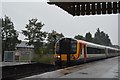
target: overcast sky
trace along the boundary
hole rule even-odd
[[[74,36],[79,34],[85,36],[85,33],[90,32],[92,33],[92,36],[94,36],[93,34],[95,33],[97,28],[100,28],[100,30],[106,32],[108,34],[109,34],[111,40],[113,44],[118,44],[118,14],[104,15],[86,16],[79,16],[74,17],[66,12],[60,8],[54,5],[50,5],[44,2],[5,2],[3,3],[2,4],[2,18],[5,14],[6,15],[11,18],[15,26],[15,29],[19,31],[25,29],[25,24],[27,24],[29,19],[33,18],[37,18],[39,22],[40,21],[45,24],[45,25],[42,30],[44,31],[51,32],[51,30],[54,30],[60,33],[62,33],[67,37],[74,37]],[[19,38],[23,40],[24,38],[24,36],[20,35]]]

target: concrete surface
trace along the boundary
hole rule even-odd
[[[38,78],[118,78],[118,57],[113,57],[115,58],[111,58],[103,60],[93,62],[89,63],[87,63],[75,66],[62,69],[54,71],[41,74],[28,77],[27,77],[23,79]]]
[[[93,63],[90,64],[89,67],[78,71],[64,76],[61,76],[61,78],[118,78],[118,59],[116,58],[111,58],[113,59],[108,59],[106,60]]]
[[[27,62],[0,62],[0,67],[7,66],[17,65],[26,64],[30,64]]]

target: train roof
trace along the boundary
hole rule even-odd
[[[60,40],[66,38],[66,39],[70,39],[75,40],[79,42],[87,45],[87,47],[91,47],[96,48],[107,49],[105,48],[109,49],[118,50],[120,51],[120,49],[107,46],[97,44],[89,42],[82,40],[76,40],[78,39],[64,37],[65,38],[61,38]]]
[[[89,47],[97,48],[106,49],[107,47],[107,49],[120,50],[120,49],[107,46],[97,44],[85,41],[81,40],[76,40],[79,42],[85,44]]]
[[[76,40],[79,42],[87,45],[87,47],[91,47],[98,48],[103,48],[101,49],[106,48],[105,46],[93,43],[81,40]]]

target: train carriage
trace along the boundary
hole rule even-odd
[[[78,40],[71,38],[64,38],[60,39],[60,40],[56,42],[55,47],[55,55],[54,53],[55,63],[57,65],[63,65],[67,63],[69,64],[74,63],[78,64],[81,63],[95,60],[111,57],[118,56],[118,54],[120,51],[119,49],[106,46],[96,44],[88,42],[82,40]]]

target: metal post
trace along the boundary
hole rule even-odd
[[[15,62],[15,50],[13,53],[13,62]]]
[[[29,63],[31,63],[31,51],[29,54]]]
[[[56,38],[56,33],[54,33],[53,36],[54,39],[53,44],[53,57],[55,52],[55,48]],[[52,61],[54,62],[54,57]],[[61,56],[60,55],[60,57],[61,57]]]

